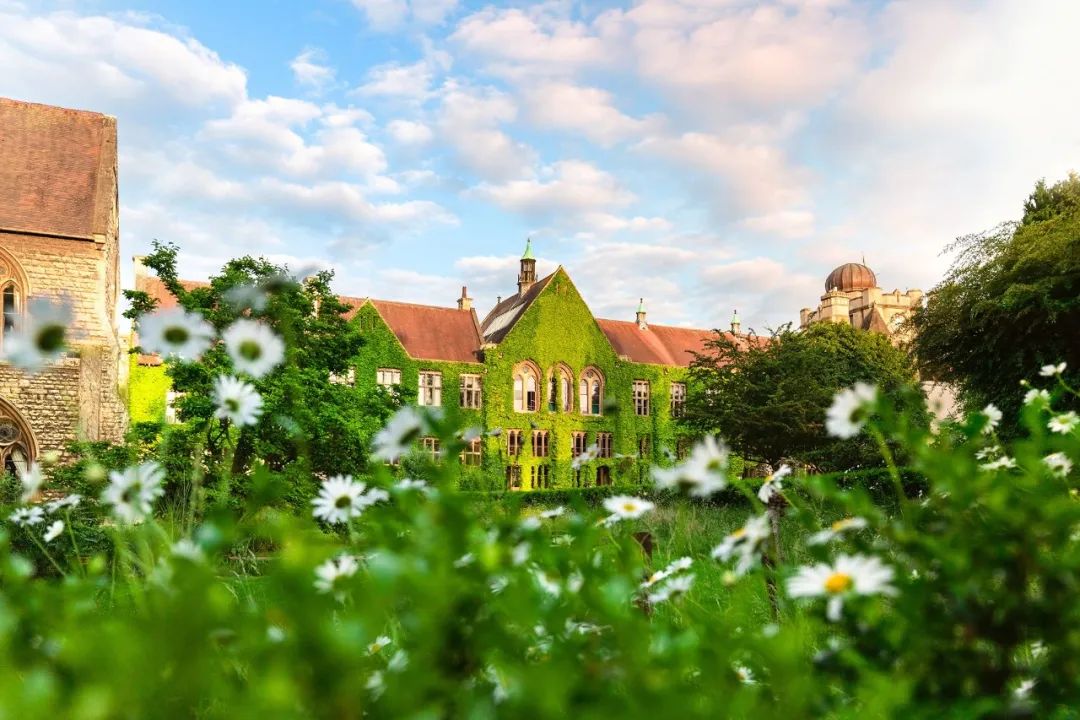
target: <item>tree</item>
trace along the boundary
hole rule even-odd
[[[175,246],[155,243],[154,251],[144,259],[185,309],[200,313],[220,332],[241,316],[258,316],[286,340],[286,363],[253,383],[264,399],[263,414],[256,425],[236,430],[215,419],[211,387],[217,375],[233,373],[230,360],[220,343],[210,349],[199,363],[170,363],[167,369],[175,391],[180,393],[177,416],[200,437],[212,460],[232,457],[228,470],[234,476],[250,467],[254,459],[311,485],[311,474],[359,473],[365,466],[368,441],[393,410],[385,396],[364,397],[349,384],[331,381],[334,376],[345,376],[362,344],[361,332],[344,317],[348,309],[329,288],[333,272],[319,272],[301,281],[291,278],[288,268],[260,258],[245,257],[229,261],[207,286],[188,289],[177,279]],[[153,309],[155,301],[142,291],[125,291],[132,308],[125,314],[134,320]],[[191,443],[183,439],[174,439],[181,450]],[[293,488],[303,497],[304,489]]]
[[[1080,178],[1074,174],[1050,187],[1040,180],[1025,203],[1021,221],[1004,223],[990,231],[961,237],[950,249],[958,254],[946,278],[929,293],[927,304],[913,315],[915,338],[913,347],[923,376],[956,384],[967,409],[977,409],[991,402],[1004,411],[1005,418],[1018,418],[1022,394],[1018,392],[1020,382],[1036,378],[1040,366],[1067,361],[1067,380],[1074,385],[1080,380]],[[1075,409],[1075,398],[1065,403]]]
[[[912,362],[904,352],[894,347],[884,335],[858,330],[844,323],[817,323],[799,332],[784,326],[766,342],[746,342],[720,333],[708,343],[708,351],[697,356],[691,367],[694,391],[688,401],[688,420],[701,431],[721,434],[737,453],[750,460],[776,465],[785,460],[807,463],[825,471],[880,464],[877,448],[865,436],[843,442],[827,436],[824,427],[826,411],[837,392],[860,381],[872,384],[924,421],[927,415],[921,407],[921,395],[910,389],[918,382]]]

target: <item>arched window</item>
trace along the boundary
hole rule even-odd
[[[549,374],[548,387],[548,410],[552,412],[557,412],[559,405],[559,399],[558,395],[559,389],[559,380],[557,372],[553,371]]]
[[[582,415],[601,415],[603,407],[604,385],[603,376],[594,368],[588,368],[582,374],[579,384],[579,404]]]
[[[554,412],[558,411],[567,412],[572,411],[574,398],[572,373],[567,365],[558,362],[549,372],[548,379],[548,410]]]
[[[13,474],[27,469],[30,463],[36,459],[37,453],[36,441],[28,425],[20,412],[9,403],[0,398],[0,467],[4,472]]]
[[[7,251],[0,249],[0,308],[2,308],[2,324],[0,324],[0,348],[2,348],[5,340],[21,321],[24,311],[26,299],[29,292],[28,280],[21,266],[15,258]]]
[[[532,363],[523,363],[515,368],[513,377],[514,387],[514,411],[519,412],[536,412],[539,406],[539,383],[540,373]]]

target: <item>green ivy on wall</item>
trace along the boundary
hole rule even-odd
[[[171,381],[167,374],[165,365],[150,366],[138,364],[138,355],[133,354],[129,356],[128,405],[129,416],[132,423],[145,422],[165,422],[167,392],[171,389]]]

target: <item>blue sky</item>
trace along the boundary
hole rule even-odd
[[[955,237],[1015,217],[1035,179],[1060,177],[1080,164],[1080,87],[1071,70],[1080,3],[1057,1],[638,0],[633,2],[476,3],[453,0],[312,0],[308,2],[162,2],[109,0],[0,2],[0,95],[106,112],[118,118],[121,153],[121,227],[124,259],[145,251],[154,237],[179,244],[184,275],[204,277],[232,255],[261,253],[296,266],[315,263],[335,269],[340,292],[450,306],[465,283],[482,311],[513,290],[518,255],[531,234],[542,270],[565,264],[598,316],[631,319],[639,297],[645,297],[652,322],[710,327],[726,324],[734,307],[757,330],[797,319],[799,307],[815,304],[831,267],[864,256],[885,288],[932,287],[948,264],[940,250]]]

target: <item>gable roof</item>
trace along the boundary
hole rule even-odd
[[[0,230],[90,240],[96,234],[104,235],[110,232],[117,206],[117,159],[115,118],[101,114],[0,98]]]
[[[419,360],[431,360],[476,363],[480,362],[481,339],[475,313],[470,310],[364,298],[340,297],[341,301],[354,308],[345,316],[351,318],[366,303],[370,302],[400,342],[411,358]]]
[[[547,286],[555,275],[559,272],[559,269],[534,283],[524,294],[517,293],[498,303],[488,314],[481,325],[481,331],[485,342],[492,343],[501,342],[532,303]]]
[[[597,322],[611,343],[617,354],[638,363],[688,367],[694,358],[692,352],[705,353],[706,343],[716,332],[706,330],[649,324],[642,328],[635,322],[622,321],[598,318]]]

